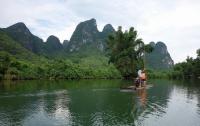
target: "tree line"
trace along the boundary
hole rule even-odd
[[[4,51],[0,51],[0,79],[62,79],[81,79],[102,78],[106,79],[115,78],[122,78],[126,79],[135,78],[139,69],[144,69],[145,67],[144,61],[145,53],[150,53],[153,49],[150,44],[145,44],[141,38],[138,38],[138,34],[136,30],[132,27],[124,32],[122,31],[122,27],[118,27],[117,31],[109,35],[106,42],[106,56],[98,55],[93,55],[85,57],[80,58],[78,55],[68,59],[48,59],[44,57],[40,57],[37,61],[32,62],[25,59],[16,57]],[[149,78],[162,78],[183,79],[200,78],[200,48],[197,51],[197,58],[188,57],[185,62],[175,64],[172,70],[164,71],[156,71],[152,69],[146,69]]]
[[[33,63],[25,60],[19,60],[14,57],[11,55],[5,52],[0,52],[0,81],[1,79],[10,80],[22,80],[43,79],[94,79],[106,79],[117,78],[121,78],[121,75],[117,69],[111,64],[107,63],[108,59],[106,57],[94,56],[83,58],[81,59],[77,58],[73,60],[67,59],[48,59],[42,58],[41,61],[37,61]]]
[[[197,53],[197,57],[195,58],[190,57],[188,56],[186,60],[186,61],[179,63],[175,64],[175,65],[171,74],[171,77],[174,79],[191,79],[200,78],[200,49],[199,49],[195,52]]]

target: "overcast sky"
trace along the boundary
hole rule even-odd
[[[123,26],[123,29],[127,29],[133,25],[138,31],[139,37],[143,39],[145,43],[149,43],[151,41],[162,41],[166,44],[171,55],[173,59],[176,63],[185,60],[187,56],[191,56],[196,57],[196,51],[200,46],[200,0],[0,0],[0,27],[7,27],[17,22],[24,22],[32,33],[40,37],[45,41],[49,35],[56,35],[62,41],[66,39],[69,40],[76,26],[79,22],[93,18],[97,20],[98,29],[101,31],[104,25],[110,23],[116,28],[119,26]]]

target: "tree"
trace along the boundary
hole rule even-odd
[[[199,49],[195,52],[197,53],[197,57],[200,58],[200,49]]]
[[[2,78],[8,69],[10,64],[11,58],[10,60],[10,56],[6,53],[4,52],[0,52],[0,80]]]
[[[184,79],[199,78],[200,76],[200,49],[198,49],[197,52],[197,57],[198,58],[194,59],[193,58],[188,56],[186,60],[186,62],[178,63],[174,66],[174,71],[172,72],[177,73],[173,75],[174,77],[175,78],[186,78]]]
[[[108,37],[107,44],[109,58],[109,63],[113,63],[115,66],[121,73],[124,78],[130,78],[136,75],[136,70],[143,67],[143,60],[145,50],[147,52],[148,52],[152,51],[152,47],[149,45],[145,45],[142,39],[141,38],[137,38],[137,31],[132,27],[127,31],[123,32],[121,26],[119,26],[117,31],[113,34]]]

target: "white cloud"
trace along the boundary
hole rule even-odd
[[[146,43],[153,41],[162,41],[166,43],[173,59],[177,62],[182,61],[189,55],[194,57],[197,49],[200,48],[200,41],[199,43],[200,35],[200,15],[199,17],[200,9],[200,0],[168,0],[170,1],[162,0],[125,0],[103,0],[99,1],[95,0],[26,0],[0,0],[0,12],[1,18],[0,23],[0,27],[6,27],[20,21],[21,22],[25,22],[32,32],[36,35],[43,38],[45,40],[50,35],[55,35],[59,37],[62,42],[65,39],[69,39],[75,28],[78,23],[91,18],[96,18],[99,29],[101,30],[105,24],[110,23],[116,28],[120,25],[125,29],[129,28],[130,26],[134,26],[138,31],[139,37],[143,38]]]

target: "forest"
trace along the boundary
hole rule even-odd
[[[92,47],[87,49],[81,52],[71,53],[64,56],[59,54],[54,58],[40,54],[36,54],[31,52],[24,48],[3,31],[0,31],[0,41],[1,45],[0,52],[0,79],[11,80],[41,79],[98,79],[112,79],[116,78],[131,79],[136,78],[138,69],[146,69],[148,78],[159,78],[182,79],[186,79],[199,78],[200,74],[200,48],[197,52],[197,57],[198,58],[194,59],[188,56],[185,62],[175,64],[172,68],[161,70],[150,68],[145,66],[145,54],[151,53],[155,49],[149,44],[144,44],[143,40],[139,38],[136,30],[132,26],[130,29],[123,32],[122,27],[118,27],[118,30],[107,36],[105,46],[105,51],[102,52],[97,50],[92,49],[94,45],[88,45]]]

